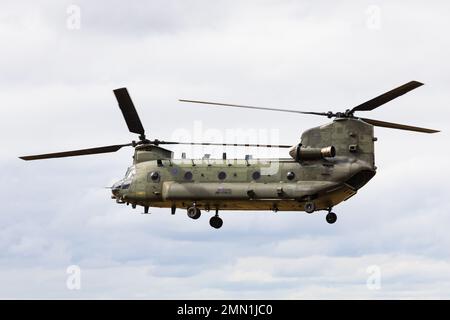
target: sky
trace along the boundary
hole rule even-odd
[[[0,40],[3,46],[0,62],[0,164],[2,171],[0,223],[0,299],[220,299],[387,299],[450,298],[449,168],[448,102],[450,98],[450,38],[449,1],[340,1],[158,1],[0,1]],[[222,212],[224,224],[220,231],[210,228],[208,212],[194,222],[180,209],[173,217],[168,209],[151,208],[149,216],[113,201],[107,188],[123,176],[132,159],[132,148],[110,154],[23,163],[17,156],[122,143],[138,138],[128,131],[111,90],[126,86],[131,94],[149,138],[212,141],[296,144],[305,129],[326,123],[329,119],[283,113],[183,104],[178,99],[199,99],[311,111],[343,111],[411,80],[422,81],[425,85],[369,113],[371,118],[439,129],[440,133],[431,135],[375,128],[377,176],[354,197],[334,208],[339,220],[333,225],[326,224],[324,211],[309,215],[302,212]],[[199,157],[206,152],[220,158],[223,148],[173,148],[176,158],[186,151],[188,157]],[[232,157],[248,155],[289,157],[284,149],[275,154],[259,150],[225,148]]]

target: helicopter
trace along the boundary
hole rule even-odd
[[[359,117],[354,113],[370,111],[424,84],[417,81],[411,81],[343,112],[313,112],[194,100],[182,99],[178,101],[198,104],[323,116],[333,120],[326,124],[303,131],[299,142],[293,145],[243,144],[167,141],[155,139],[147,139],[144,128],[127,89],[119,88],[113,91],[130,133],[138,134],[139,140],[128,143],[76,150],[19,157],[25,161],[117,152],[124,147],[134,147],[133,163],[127,170],[125,176],[111,187],[112,197],[117,203],[142,207],[147,215],[150,207],[170,208],[171,214],[175,214],[177,208],[185,209],[188,217],[195,220],[200,218],[202,211],[215,211],[208,223],[218,230],[224,223],[218,212],[223,210],[282,211],[303,211],[309,214],[318,211],[326,211],[326,221],[330,224],[337,222],[337,215],[332,211],[333,207],[355,195],[376,173],[374,143],[377,139],[374,135],[374,127],[380,127],[435,134],[438,130],[424,128]],[[220,160],[207,157],[200,159],[175,159],[172,151],[161,146],[179,144],[210,146],[222,146],[276,148],[289,148],[289,158],[268,159],[227,159],[225,152]]]

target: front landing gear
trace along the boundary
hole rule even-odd
[[[197,208],[194,203],[194,205],[187,208],[187,213],[188,217],[195,220],[201,217],[201,213],[200,209]]]
[[[217,229],[221,228],[223,224],[223,220],[218,216],[218,211],[216,208],[216,212],[215,216],[211,217],[209,222],[211,226],[212,227],[216,229]]]
[[[329,208],[328,214],[326,216],[326,221],[330,224],[334,224],[337,220],[337,216],[334,212],[330,211],[333,209],[331,208]]]
[[[305,203],[304,208],[305,212],[307,212],[309,214],[313,213],[315,210],[316,209],[315,206],[314,202],[310,201],[309,201]]]

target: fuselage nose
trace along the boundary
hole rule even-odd
[[[121,187],[122,185],[122,181],[121,181],[114,183],[111,189],[113,196],[117,196],[116,197],[120,194]]]

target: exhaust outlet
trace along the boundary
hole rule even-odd
[[[300,143],[299,145],[293,147],[289,152],[290,156],[297,161],[320,160],[326,158],[332,158],[336,156],[336,151],[334,146],[329,146],[321,148],[316,148],[302,147]]]

